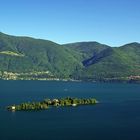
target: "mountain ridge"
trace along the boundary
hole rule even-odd
[[[47,79],[48,78],[71,79],[80,80],[88,80],[95,81],[109,79],[118,79],[116,80],[125,79],[129,79],[129,77],[136,77],[140,76],[140,43],[137,42],[129,43],[119,47],[113,47],[93,41],[83,42],[70,43],[66,44],[59,44],[52,41],[41,39],[37,39],[28,37],[14,36],[4,34],[0,31],[0,78],[3,79],[4,72],[14,73],[29,73],[34,73],[33,75],[26,75],[26,79],[28,77],[43,78]],[[21,77],[24,79],[25,74]],[[40,73],[40,75],[36,74],[35,73]]]

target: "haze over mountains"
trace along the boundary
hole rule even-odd
[[[47,73],[41,75],[42,79],[44,76],[48,78],[52,77],[66,79],[68,78],[80,80],[91,80],[116,79],[134,77],[140,77],[140,43],[133,43],[127,44],[123,46],[117,47],[111,47],[107,45],[101,44],[97,42],[81,42],[61,45],[47,40],[36,39],[28,37],[19,37],[7,35],[3,33],[0,33],[0,64],[1,78],[4,72],[8,72],[17,73],[20,75],[20,73],[45,72]]]

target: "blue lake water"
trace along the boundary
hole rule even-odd
[[[57,82],[35,81],[0,81],[0,140],[80,140],[121,140],[140,140],[140,84],[121,84],[115,83],[111,84],[107,83],[102,83],[68,82]],[[45,98],[53,98],[68,97],[66,96],[75,97],[85,97],[83,98],[94,97],[101,102],[94,106],[65,107],[63,108],[52,108],[44,111],[20,112],[10,112],[5,109],[6,105],[17,104],[22,102],[33,101],[39,101]]]

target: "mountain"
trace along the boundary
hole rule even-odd
[[[70,76],[73,72],[74,71],[80,67],[82,67],[82,63],[80,63],[79,58],[80,60],[80,55],[76,52],[68,48],[62,46],[56,43],[50,41],[25,37],[18,37],[6,35],[7,34],[0,33],[0,70],[3,71],[13,72],[17,72],[21,73],[22,72],[43,71],[48,71],[50,72],[57,77],[61,77],[65,78]]]
[[[13,36],[2,33],[0,33],[0,78],[3,79],[47,79],[45,80],[52,79],[64,79],[87,80],[95,81],[120,80],[134,80],[140,79],[140,44],[135,42],[119,47],[111,47],[107,45],[96,42],[81,42],[61,45],[47,40],[36,39],[28,37],[21,37]]]
[[[87,59],[93,56],[93,55],[98,53],[105,49],[107,49],[109,46],[102,44],[101,44],[97,42],[76,42],[78,43],[64,44],[64,46],[66,46],[79,53],[82,55],[83,60],[86,59]]]
[[[94,44],[91,53],[89,50],[89,58],[85,59],[82,61],[84,68],[77,73],[75,74],[75,78],[79,78],[85,80],[89,79],[93,80],[98,79],[96,80],[108,78],[113,79],[123,79],[132,77],[135,78],[139,78],[140,74],[140,44],[138,43],[132,43],[119,47],[112,47],[106,46],[99,44],[98,43],[99,47],[97,45],[96,47],[100,49],[101,50],[96,51],[96,48],[94,51]],[[82,47],[83,43],[80,49],[80,46],[75,46],[75,50],[76,49],[81,52],[81,48],[85,48],[86,47]],[[87,50],[83,49],[82,53],[84,54],[87,53]]]

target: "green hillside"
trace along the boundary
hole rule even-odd
[[[131,80],[140,79],[140,43],[135,43],[127,44],[123,46],[119,47],[112,47],[96,42],[81,42],[61,45],[47,40],[36,39],[28,37],[20,37],[12,36],[0,33],[0,79],[35,79],[33,80],[41,79],[47,80],[48,79],[65,79],[88,80],[96,81],[101,80]]]
[[[76,51],[75,53],[72,49],[66,48],[60,45],[50,41],[25,37],[17,37],[6,35],[2,33],[0,33],[0,70],[2,71],[17,72],[22,72],[43,71],[50,71],[51,73],[57,77],[69,77],[73,72],[74,71],[79,68],[82,67],[82,63],[80,63],[80,57]]]
[[[97,42],[79,42],[75,43],[67,44],[63,45],[65,46],[72,49],[73,50],[80,53],[82,56],[83,60],[89,58],[93,56],[93,54],[96,54],[102,51],[103,50],[108,48],[109,46],[102,44],[101,44]]]
[[[137,77],[140,76],[140,44],[138,43],[133,43],[118,47],[112,47],[114,48],[108,47],[96,53],[93,53],[93,55],[87,59],[86,59],[82,61],[84,66],[84,68],[78,73],[79,74],[75,73],[75,78],[86,80],[88,79],[93,80],[98,80],[107,78],[116,79],[114,78],[118,79],[122,78],[123,79],[131,77],[129,76],[133,76]],[[80,48],[79,52],[81,50]],[[84,53],[87,51],[83,52]]]

